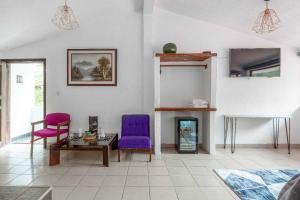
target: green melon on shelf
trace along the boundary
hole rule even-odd
[[[172,43],[168,43],[164,45],[163,48],[163,52],[166,53],[176,53],[177,52],[177,48],[176,44]]]

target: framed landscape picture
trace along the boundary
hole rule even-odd
[[[117,86],[117,49],[67,49],[67,85],[70,86]]]

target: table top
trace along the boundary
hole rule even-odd
[[[285,114],[281,115],[280,114],[268,115],[251,115],[235,114],[226,114],[223,116],[227,117],[240,118],[292,118],[292,115],[288,114],[284,115]]]
[[[0,186],[0,199],[11,200],[16,200],[20,199],[25,200],[43,200],[50,199],[50,196],[47,195],[52,191],[52,188],[50,187],[37,187],[9,186]]]
[[[105,134],[105,137],[99,139],[91,140],[84,140],[83,137],[77,138],[75,138],[71,137],[67,139],[66,144],[70,145],[71,146],[107,146],[111,144],[114,140],[118,138],[118,134],[116,133],[109,133]]]

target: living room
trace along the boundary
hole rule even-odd
[[[300,137],[298,133],[300,113],[299,29],[296,25],[300,3],[293,0],[287,0],[284,5],[278,0],[233,1],[183,0],[91,0],[87,2],[78,0],[32,1],[23,2],[12,0],[1,3],[0,55],[1,65],[1,119],[0,184],[4,187],[21,188],[25,191],[34,188],[42,188],[55,199],[152,199],[180,200],[198,199],[298,199],[300,194],[295,189],[300,182],[287,189],[289,181],[300,172]],[[19,116],[25,116],[18,106],[13,110],[13,105],[26,107],[25,99],[30,93],[24,92],[15,98],[11,84],[24,85],[28,79],[20,72],[12,73],[15,63],[28,64],[36,63],[43,67],[42,94],[39,89],[39,108],[44,111],[42,116],[30,118],[31,122],[42,122],[34,125],[35,130],[31,131],[32,124]],[[254,54],[262,55],[274,51],[279,62],[271,65],[277,70],[269,74],[263,67],[264,77],[255,77],[253,70],[246,74],[235,74],[234,59],[255,58]],[[194,131],[198,135],[192,140],[193,152],[183,154],[178,149],[175,117],[195,119]],[[75,149],[81,145],[62,146],[64,138],[92,136],[89,120],[90,116],[95,116],[97,126],[94,140],[101,140],[110,134],[116,134],[103,143],[108,147],[89,151]],[[39,133],[40,140],[32,142],[32,133],[41,129],[46,115],[64,112],[60,131],[68,129],[65,133],[46,138]],[[128,127],[131,123],[146,125],[147,147],[130,146],[134,141],[122,143],[126,131],[135,132]],[[280,182],[265,183],[262,176],[259,185],[242,185],[242,181],[247,184],[248,173],[270,175],[272,180],[281,177]],[[12,131],[22,126],[14,123],[15,118],[22,121],[28,129],[20,142],[15,142]],[[90,71],[95,55],[106,55],[95,61],[94,71]],[[192,105],[205,100],[208,107]],[[261,12],[272,22],[261,21]],[[295,192],[296,196],[284,193],[289,189]],[[273,11],[269,14],[265,12],[267,6]],[[227,178],[231,174],[235,174],[232,179]],[[125,119],[131,119],[128,125]],[[284,179],[282,173],[288,174]]]

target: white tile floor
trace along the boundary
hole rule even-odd
[[[239,169],[243,168],[262,169],[283,169],[290,168],[295,169],[300,169],[300,149],[293,149],[291,155],[288,155],[286,149],[237,149],[236,154],[231,154],[229,150],[218,149],[216,155],[209,155],[204,153],[194,154],[178,154],[173,150],[164,150],[162,157],[156,157],[149,163],[146,155],[134,153],[122,153],[122,162],[116,162],[116,152],[111,152],[110,167],[107,168],[100,165],[101,155],[97,152],[62,152],[61,159],[61,165],[52,167],[48,167],[48,150],[44,150],[41,145],[35,145],[33,160],[29,156],[29,145],[13,144],[0,149],[0,185],[16,185],[53,186],[53,200],[83,200],[110,200],[196,200],[231,200],[238,199],[213,172],[212,169]]]

